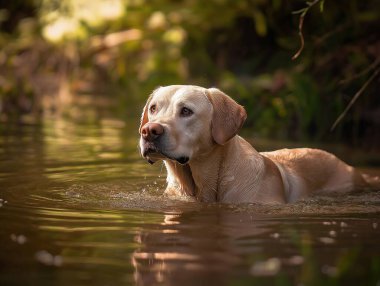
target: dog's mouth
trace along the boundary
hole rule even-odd
[[[160,160],[169,159],[173,161],[177,161],[179,163],[183,165],[187,163],[188,163],[189,159],[187,156],[173,157],[167,154],[153,145],[144,148],[142,155],[149,162],[147,163],[153,164],[158,161]]]

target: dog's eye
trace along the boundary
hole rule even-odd
[[[154,104],[152,105],[151,105],[149,109],[151,114],[155,113],[156,111],[156,105]]]
[[[185,117],[191,116],[193,113],[194,112],[190,109],[186,107],[184,107],[181,109],[180,116]]]

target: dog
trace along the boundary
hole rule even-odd
[[[172,85],[155,89],[148,99],[142,113],[139,130],[140,136],[139,146],[142,156],[151,164],[163,159],[167,172],[167,186],[164,193],[171,196],[189,196],[199,201],[205,202],[281,204],[294,202],[312,195],[331,193],[347,193],[361,188],[380,188],[380,178],[365,176],[330,153],[317,149],[304,148],[286,149],[270,152],[258,152],[245,140],[237,134],[247,117],[245,109],[230,97],[217,88],[206,88],[189,85]]]

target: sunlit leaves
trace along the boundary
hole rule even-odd
[[[94,28],[99,27],[107,21],[114,20],[124,16],[126,11],[125,4],[122,0],[70,0],[59,2],[61,4],[53,5],[51,0],[42,0],[41,5],[40,21],[42,22],[43,26],[42,35],[48,40],[52,42],[59,42],[65,39],[82,39],[86,37],[89,32],[88,28]]]

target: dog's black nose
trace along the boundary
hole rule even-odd
[[[148,122],[142,127],[141,132],[141,136],[147,141],[151,142],[155,140],[159,137],[164,133],[164,129],[163,126],[157,123],[151,123]]]

